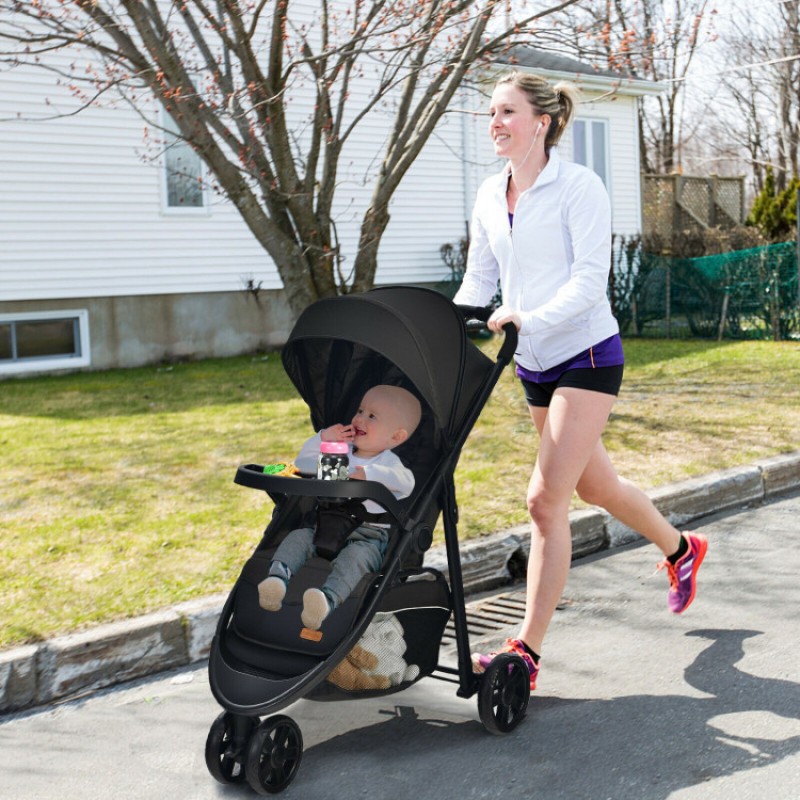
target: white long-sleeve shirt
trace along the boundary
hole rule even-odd
[[[485,307],[494,295],[499,278],[504,307],[517,312],[522,320],[516,361],[528,370],[541,371],[558,365],[619,331],[606,294],[611,252],[610,200],[600,178],[588,168],[560,160],[556,148],[551,148],[547,164],[532,187],[521,194],[516,203],[512,228],[509,221],[506,194],[509,170],[486,179],[478,191],[474,208],[466,274],[454,301],[459,304]]]
[[[405,466],[398,456],[390,450],[385,450],[371,458],[364,458],[353,452],[352,444],[348,443],[349,471],[359,466],[364,469],[365,479],[380,482],[393,493],[398,500],[409,496],[413,490],[415,483],[413,472]],[[316,474],[322,436],[318,433],[306,441],[295,460],[295,466],[302,472],[308,474]],[[386,510],[373,500],[364,500],[364,506],[369,513],[381,513]]]

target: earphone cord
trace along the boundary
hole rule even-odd
[[[537,140],[541,126],[536,129],[534,134],[532,142],[525,156],[522,161],[517,168],[518,172],[520,170],[527,160]],[[512,164],[510,171],[511,175],[512,181],[514,177],[514,169]]]

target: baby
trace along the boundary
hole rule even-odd
[[[338,424],[322,430],[304,444],[295,462],[301,472],[315,473],[320,441],[345,441],[350,444],[349,473],[350,479],[378,481],[383,484],[400,500],[413,492],[414,475],[392,451],[412,435],[421,420],[421,405],[411,392],[397,386],[377,385],[366,392],[350,425]],[[332,569],[321,589],[311,588],[304,592],[301,620],[306,628],[318,630],[325,618],[349,596],[365,573],[379,571],[388,545],[389,529],[387,525],[364,522],[350,534],[344,547],[332,562]],[[306,561],[316,554],[313,528],[301,528],[290,532],[275,551],[268,575],[258,586],[259,602],[262,608],[271,611],[279,611],[285,596],[288,582]],[[369,513],[380,513],[386,510],[374,501],[366,500],[364,504]]]

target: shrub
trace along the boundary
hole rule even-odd
[[[781,192],[777,192],[772,168],[768,166],[766,179],[763,189],[756,197],[746,223],[755,227],[771,242],[777,242],[795,239],[797,228],[797,201],[800,179],[793,177],[786,188]]]

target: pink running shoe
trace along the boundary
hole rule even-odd
[[[668,605],[671,612],[679,614],[686,610],[693,601],[696,591],[696,574],[707,552],[708,544],[706,537],[702,534],[684,531],[683,535],[689,546],[684,556],[673,565],[666,559],[658,565],[658,569],[666,568],[670,584],[670,590],[668,594]]]
[[[472,653],[472,662],[474,671],[479,674],[484,672],[495,656],[501,653],[512,653],[521,657],[528,668],[530,679],[530,691],[534,690],[536,686],[536,682],[539,670],[539,664],[535,662],[525,648],[521,640],[517,639],[509,638],[500,650],[487,654]]]

